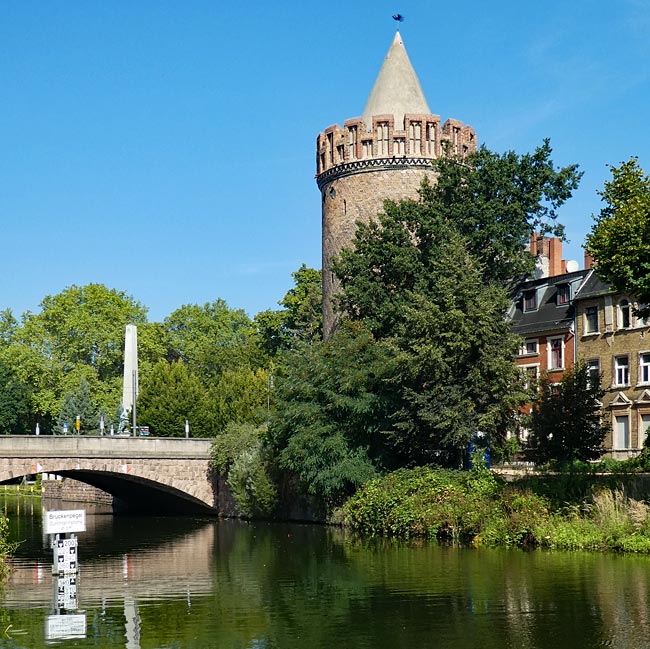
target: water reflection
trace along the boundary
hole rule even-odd
[[[335,529],[302,525],[269,525],[207,520],[120,518],[98,514],[88,517],[89,531],[80,535],[78,601],[87,619],[86,638],[73,641],[75,647],[232,647],[236,648],[349,647],[355,648],[436,647],[536,648],[589,647],[650,648],[650,560],[645,557],[493,550],[473,550],[417,544],[358,541]],[[44,619],[53,612],[51,559],[42,546],[38,507],[23,506],[20,516],[12,515],[12,529],[37,533],[20,550],[13,573],[0,600],[0,623],[11,630],[0,641],[2,647],[45,647]],[[26,635],[12,635],[12,628]]]

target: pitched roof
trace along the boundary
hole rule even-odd
[[[572,300],[566,304],[557,304],[558,284],[572,284],[571,292],[575,295],[589,271],[583,269],[571,273],[525,281],[518,285],[514,300],[514,307],[511,317],[511,327],[514,332],[524,336],[528,335],[555,331],[564,332],[568,331],[573,323],[574,311]],[[523,294],[530,290],[536,290],[538,306],[533,311],[523,311]]]
[[[364,110],[363,117],[367,129],[372,130],[372,117],[376,115],[393,114],[395,122],[395,129],[400,130],[404,128],[404,113],[430,114],[430,110],[422,90],[417,76],[409,58],[399,31],[397,31],[382,66]]]

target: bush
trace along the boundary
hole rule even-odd
[[[570,504],[554,510],[549,499],[521,486],[501,483],[487,470],[480,468],[468,472],[437,470],[421,467],[413,470],[401,470],[371,482],[345,503],[343,510],[345,524],[364,534],[403,537],[429,537],[447,541],[464,541],[476,545],[498,545],[531,546],[568,550],[603,550],[650,553],[650,505],[627,497],[622,490],[603,487],[577,504]]]
[[[257,429],[250,424],[242,424],[230,423],[223,432],[215,438],[211,446],[211,466],[218,473],[224,476],[240,511],[245,517],[262,516],[269,516],[273,511],[277,503],[277,491],[270,475],[270,464],[267,460],[261,436],[263,429]]]

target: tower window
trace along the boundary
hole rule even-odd
[[[389,127],[388,122],[379,122],[377,125],[377,156],[389,156]]]
[[[354,127],[349,127],[348,136],[349,158],[353,160],[357,158],[357,150],[358,134],[358,130],[356,126],[352,126]]]
[[[427,154],[431,156],[435,156],[436,129],[435,124],[427,124],[427,131],[426,135],[427,143]]]
[[[420,122],[411,122],[409,125],[409,151],[411,155],[421,155],[421,144],[422,128]]]

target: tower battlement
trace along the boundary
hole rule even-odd
[[[465,155],[476,150],[476,133],[472,127],[454,119],[447,119],[441,127],[440,115],[405,113],[403,123],[396,125],[394,114],[373,115],[371,124],[367,125],[362,117],[346,120],[343,127],[332,125],[317,137],[317,179],[321,187],[320,176],[329,170],[346,165],[365,161],[386,159],[387,163],[392,159],[415,159],[431,160],[439,157],[447,152],[452,155]]]

